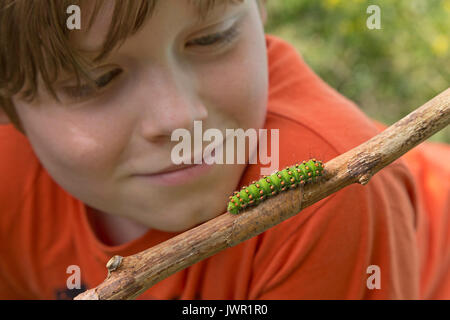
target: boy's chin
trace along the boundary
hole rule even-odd
[[[191,229],[197,226],[202,224],[204,222],[199,222],[201,223],[182,224],[158,226],[157,226],[153,229],[156,229],[163,232],[172,233],[182,233]]]
[[[164,232],[179,233],[187,231],[200,225],[220,215],[222,213],[214,214],[208,211],[208,214],[203,213],[203,215],[199,215],[196,211],[191,213],[185,213],[184,217],[180,217],[175,221],[169,222],[155,226],[154,228]]]

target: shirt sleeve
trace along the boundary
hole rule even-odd
[[[1,179],[0,188],[0,211],[2,214],[0,217],[0,226],[1,226],[7,212],[16,211],[23,197],[31,186],[33,178],[33,172],[37,165],[36,158],[26,138],[11,125],[2,125],[0,128],[0,175]]]
[[[20,247],[24,236],[19,231],[23,226],[21,225],[25,215],[22,209],[23,202],[26,195],[30,190],[36,171],[37,165],[36,158],[26,138],[11,125],[2,125],[0,128],[0,198],[0,299],[23,299],[30,296],[23,291],[23,286],[19,285],[25,281],[18,270],[15,260],[16,255],[21,254]],[[27,237],[31,231],[27,228]]]
[[[271,229],[267,232],[256,255],[254,267],[256,271],[251,292],[251,299],[417,299],[419,294],[419,271],[414,232],[415,221],[414,212],[407,186],[410,180],[409,172],[404,165],[395,163],[378,173],[367,186],[352,185],[341,190],[329,197],[304,210],[294,217]]]

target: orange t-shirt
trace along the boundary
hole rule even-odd
[[[448,146],[423,144],[408,155],[409,167],[400,159],[377,174],[367,186],[352,185],[311,206],[292,218],[234,247],[223,251],[167,278],[147,290],[139,299],[369,299],[450,298],[449,192],[450,170],[450,151]],[[85,205],[58,186],[37,159],[27,139],[10,125],[0,126],[0,299],[44,299],[69,298],[102,282],[107,275],[106,264],[112,255],[128,256],[158,244],[178,234],[152,230],[135,240],[119,246],[108,246],[98,239],[88,220]],[[270,82],[268,113],[265,129],[280,129],[280,168],[313,157],[327,161],[367,140],[379,132],[375,125],[351,102],[331,88],[315,75],[291,46],[278,38],[267,36]],[[68,289],[66,284],[73,271],[67,272],[70,265],[78,265],[81,275],[81,290]],[[249,165],[237,188],[259,177],[259,165]],[[366,283],[376,284],[374,276],[378,277],[380,286],[370,289]],[[432,166],[433,158],[439,158],[440,162]]]

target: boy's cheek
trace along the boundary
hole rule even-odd
[[[76,118],[69,121],[63,117],[59,117],[51,112],[41,112],[34,110],[29,106],[19,106],[18,110],[25,128],[26,134],[34,151],[41,162],[50,174],[59,180],[66,179],[77,179],[82,177],[99,176],[111,174],[110,170],[114,162],[118,157],[121,150],[120,139],[115,139],[116,135],[110,130],[102,129],[105,124],[98,123],[92,127],[79,119],[78,124]]]
[[[265,115],[267,104],[268,86],[267,63],[265,46],[249,48],[249,45],[245,45],[239,50],[232,55],[228,57],[228,61],[222,61],[221,66],[215,66],[205,71],[202,80],[203,95],[207,96],[207,100],[213,101],[214,107],[226,112],[242,127],[256,127],[261,126]]]

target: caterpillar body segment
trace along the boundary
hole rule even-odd
[[[230,200],[227,209],[230,214],[237,214],[247,207],[257,205],[268,198],[274,196],[279,193],[309,183],[316,181],[322,174],[324,167],[323,162],[315,159],[312,159],[308,161],[304,161],[300,164],[296,164],[279,171],[275,172],[269,176],[265,176],[258,181],[254,181],[248,186],[243,187],[240,191],[235,191],[233,195],[229,197]]]

